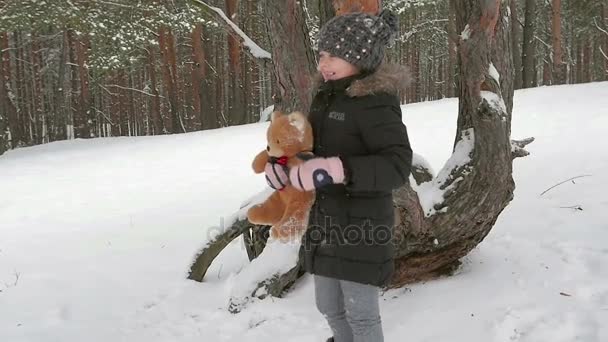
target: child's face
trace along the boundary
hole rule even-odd
[[[332,80],[336,80],[353,75],[357,74],[359,71],[357,67],[353,65],[341,58],[336,56],[333,56],[329,53],[325,51],[321,51],[319,55],[319,63],[317,69],[322,75],[325,81]]]

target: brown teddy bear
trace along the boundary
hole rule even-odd
[[[252,168],[256,174],[264,173],[267,163],[279,163],[282,167],[290,168],[301,163],[312,156],[313,139],[312,128],[306,117],[301,112],[294,112],[288,115],[277,111],[272,113],[270,126],[267,131],[267,149],[260,152],[253,161]],[[309,210],[314,200],[314,193],[298,191],[288,183],[283,189],[274,191],[265,201],[250,208],[247,213],[248,220],[253,224],[266,225],[271,225],[271,236],[284,241],[294,238],[299,238],[307,226]]]

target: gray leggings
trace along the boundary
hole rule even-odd
[[[371,285],[367,285],[343,280],[314,275],[314,280],[316,303],[318,310],[325,316],[332,331],[335,342],[384,342],[379,309],[379,288]]]

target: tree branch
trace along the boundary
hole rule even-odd
[[[95,107],[92,107],[96,112],[100,114],[112,125],[114,125],[114,124],[110,118],[104,113]]]
[[[608,56],[607,56],[606,52],[604,52],[601,46],[599,46],[599,50],[600,52],[606,60],[608,60]]]
[[[595,17],[593,19],[595,27],[600,31],[607,35],[608,35],[608,31],[605,31],[607,30],[601,28],[598,24]]]
[[[243,45],[247,46],[251,55],[255,58],[264,60],[267,59],[273,59],[270,53],[263,49],[244,33],[233,21],[228,18],[222,10],[216,7],[211,6],[204,2],[199,0],[191,0],[193,4],[202,10],[207,14],[217,18],[221,19],[220,22],[223,22],[225,26],[230,28],[233,32],[237,34],[243,43]]]
[[[115,87],[120,89],[133,91],[137,92],[150,96],[154,97],[158,95],[148,93],[142,90],[137,89],[133,88],[125,87],[119,85],[109,84],[111,85],[106,85],[106,87]],[[164,98],[163,96],[159,95],[157,96],[160,98]]]
[[[549,188],[541,193],[540,196],[544,195],[546,193],[552,189],[558,186],[567,182],[575,179],[585,177],[589,177],[593,175],[581,175],[579,176],[573,177],[559,183]]]

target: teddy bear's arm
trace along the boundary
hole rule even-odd
[[[252,165],[253,171],[257,174],[264,172],[264,170],[265,166],[269,159],[268,151],[264,150],[263,149],[254,159]]]

